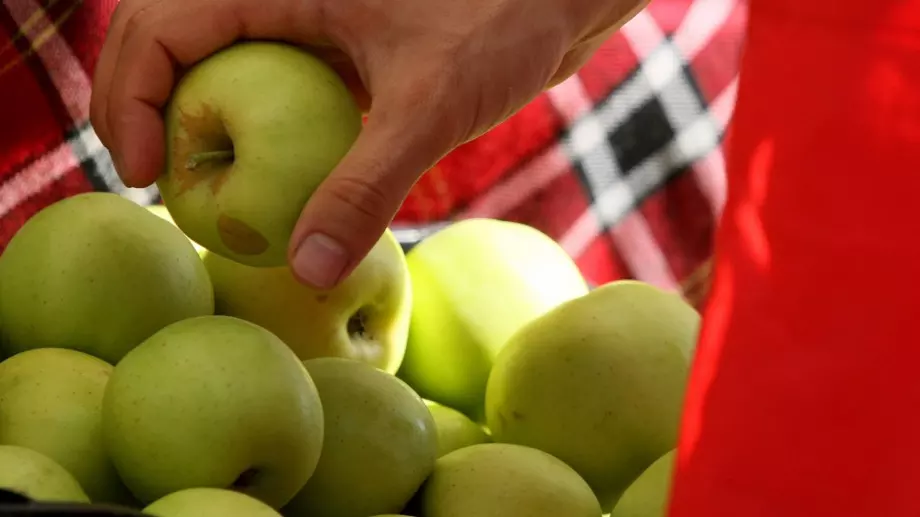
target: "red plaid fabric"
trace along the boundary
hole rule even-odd
[[[580,73],[543,95],[492,132],[455,150],[417,184],[394,221],[394,229],[406,242],[437,228],[441,222],[471,217],[495,217],[531,224],[558,240],[576,260],[589,281],[597,285],[619,278],[635,278],[680,291],[699,302],[708,283],[714,228],[726,194],[721,143],[733,109],[740,48],[746,21],[746,0],[657,0],[610,39]],[[0,0],[0,173],[0,250],[28,218],[44,206],[64,197],[91,190],[115,191],[145,205],[158,201],[156,189],[127,189],[118,179],[108,155],[87,121],[92,71],[115,0]]]

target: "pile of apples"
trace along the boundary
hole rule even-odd
[[[111,193],[87,193],[64,199],[35,214],[15,235],[0,258],[0,487],[39,501],[127,506],[156,517],[516,517],[661,517],[666,505],[685,385],[700,322],[699,312],[677,295],[637,281],[618,281],[590,290],[569,255],[545,234],[522,224],[489,218],[453,222],[405,253],[389,230],[338,287],[320,292],[298,282],[284,262],[286,244],[301,206],[355,138],[353,120],[361,115],[332,71],[301,50],[274,43],[239,43],[197,65],[179,84],[167,113],[167,167],[158,183],[167,206],[144,207]],[[288,113],[329,129],[293,158],[284,149],[297,133]],[[264,158],[236,138],[259,124],[269,124],[278,153]],[[236,89],[255,88],[269,104],[229,114]],[[255,179],[244,168],[258,162],[274,175]],[[290,164],[292,159],[317,166],[307,175]]]

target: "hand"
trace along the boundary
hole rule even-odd
[[[311,48],[338,69],[368,113],[368,121],[351,151],[311,197],[292,235],[289,252],[292,269],[301,281],[318,288],[331,288],[347,275],[377,241],[419,176],[455,147],[478,136],[513,114],[545,89],[573,74],[608,36],[646,4],[646,0],[399,0],[120,0],[98,61],[91,108],[92,121],[103,143],[110,149],[119,174],[128,186],[149,186],[159,176],[164,159],[164,126],[160,115],[181,70],[239,39],[277,39]]]

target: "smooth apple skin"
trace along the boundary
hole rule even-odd
[[[89,503],[90,499],[76,480],[67,470],[48,456],[28,448],[10,445],[0,445],[0,488],[18,493],[35,501],[53,503]]]
[[[676,457],[676,451],[672,450],[657,460],[636,479],[626,490],[611,513],[609,517],[667,517],[668,504],[670,498],[672,474]]]
[[[474,422],[461,412],[434,402],[425,400],[425,402],[434,419],[438,433],[439,457],[443,456],[458,449],[490,441],[489,437],[480,425]]]
[[[122,483],[106,452],[102,432],[102,401],[105,388],[113,369],[110,364],[82,352],[65,349],[44,348],[22,352],[0,363],[0,444],[26,447],[46,455],[58,463],[74,476],[93,502],[127,504],[135,502]]]
[[[627,486],[654,461],[676,446],[681,413],[689,367],[700,324],[700,314],[678,295],[647,284],[630,280],[609,283],[576,300],[565,303],[519,330],[498,356],[489,379],[486,400],[487,422],[495,442],[514,443],[541,449],[570,464],[593,488],[605,511],[609,511]]]
[[[147,208],[150,212],[167,221],[172,225],[177,226],[166,206],[161,204],[155,204],[153,205],[148,205]],[[207,250],[190,238],[188,239],[198,253],[201,257]]]
[[[90,192],[66,198],[46,207],[27,221],[13,237],[0,257],[0,345],[7,356],[30,349],[59,347],[82,351],[114,364],[130,350],[164,326],[186,318],[213,314],[214,306],[211,282],[198,254],[181,231],[141,206],[114,193]]]
[[[407,253],[407,260],[412,278],[413,306],[406,355],[398,375],[409,383],[423,397],[459,410],[478,422],[482,422],[485,388],[494,358],[514,332],[526,323],[564,302],[586,294],[589,288],[574,261],[556,242],[538,230],[523,224],[492,219],[468,219],[456,222],[430,236]]]
[[[349,150],[363,127],[360,109],[340,77],[323,61],[295,46],[283,43],[250,41],[237,43],[216,53],[193,66],[178,83],[165,111],[166,139],[166,167],[157,182],[162,197],[177,225],[193,240],[215,253],[253,267],[277,267],[286,264],[287,248],[297,218],[313,192]],[[232,160],[217,160],[189,168],[189,160],[200,152],[233,151]]]
[[[126,486],[145,505],[170,493],[193,487],[233,488],[254,497],[277,509],[287,503],[313,474],[322,449],[324,425],[322,406],[315,385],[301,362],[279,338],[257,325],[227,316],[210,316],[188,319],[166,327],[126,355],[115,368],[103,397],[103,432],[109,454]]]
[[[591,489],[579,475],[562,461],[542,451],[518,445],[492,443],[475,445],[454,451],[438,459],[434,471],[420,492],[421,514],[427,517],[601,517],[601,509]]]
[[[202,258],[214,284],[217,313],[237,317],[260,325],[277,335],[303,360],[321,357],[342,357],[364,361],[390,373],[396,372],[403,360],[408,337],[412,300],[411,282],[404,252],[391,231],[387,229],[370,252],[345,280],[332,290],[318,291],[298,282],[288,267],[272,268],[257,268],[238,263],[207,251]]]
[[[324,448],[317,470],[306,485],[282,512],[288,517],[363,517],[384,512],[401,511],[423,483],[434,467],[438,449],[438,436],[433,418],[421,398],[403,381],[366,363],[342,358],[316,358],[304,363],[313,378],[323,402],[326,424]]]
[[[245,494],[231,490],[215,488],[189,488],[169,494],[152,503],[143,509],[143,513],[155,517],[282,517],[275,509],[256,499]]]

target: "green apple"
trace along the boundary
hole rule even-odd
[[[461,411],[477,421],[482,421],[485,386],[495,356],[518,328],[561,303],[586,294],[588,288],[575,263],[558,244],[537,229],[518,223],[489,219],[469,219],[454,223],[425,239],[406,255],[412,277],[413,305],[407,352],[399,375],[424,397]]]
[[[155,517],[282,517],[276,510],[259,500],[245,494],[232,490],[217,488],[200,487],[180,490],[166,495],[152,503],[143,509],[143,513]]]
[[[313,192],[350,149],[362,127],[361,111],[342,80],[327,64],[298,47],[280,42],[253,41],[236,43],[195,64],[180,80],[165,110],[166,140],[166,165],[157,183],[162,197],[177,225],[191,238],[211,251],[248,265],[260,267],[285,265],[289,240],[298,216]]]
[[[187,319],[164,328],[126,355],[115,368],[103,396],[103,432],[107,450],[125,484],[145,505],[170,493],[187,488],[204,487],[235,489],[279,509],[301,489],[316,468],[323,442],[323,411],[316,387],[300,361],[280,339],[257,325],[227,316],[207,316]]]
[[[135,346],[166,325],[190,317],[213,314],[213,291],[208,274],[194,248],[178,229],[139,205],[114,193],[91,192],[70,197],[48,206],[28,220],[12,238],[0,259],[0,345],[8,355],[30,349],[59,347],[83,351],[113,364]]]
[[[359,517],[402,510],[431,472],[437,457],[437,434],[433,418],[420,397],[400,379],[363,362],[341,358],[316,358],[304,363],[316,385],[322,401],[326,424],[324,446],[317,470],[305,486],[282,512],[289,517]]]
[[[676,455],[676,450],[672,450],[657,460],[636,479],[625,491],[611,513],[611,517],[667,517],[667,513],[670,495],[672,477]]]
[[[678,295],[637,281],[617,281],[598,288],[581,298],[563,304],[519,330],[497,358],[489,380],[486,401],[488,425],[496,442],[516,443],[541,449],[567,462],[590,484],[607,512],[625,488],[654,461],[676,445],[691,351],[696,341],[700,320],[699,313]]]
[[[147,205],[147,208],[150,212],[176,226],[174,221],[166,206],[162,204]],[[200,256],[207,250],[189,237],[189,240]]]
[[[539,450],[512,444],[479,444],[454,451],[438,459],[435,469],[420,493],[421,514],[427,517],[601,517],[601,509],[591,489],[579,475],[562,461]]]
[[[241,264],[210,252],[204,254],[204,262],[214,285],[217,312],[247,320],[262,326],[277,335],[303,360],[319,357],[342,357],[362,360],[391,373],[397,371],[405,353],[411,307],[411,285],[404,252],[392,233],[388,229],[370,252],[345,280],[332,290],[319,291],[301,284],[286,266],[275,268],[257,268]]]
[[[120,480],[105,450],[102,435],[102,401],[104,390],[112,371],[112,366],[102,360],[81,352],[67,349],[44,348],[22,352],[0,363],[0,444],[27,447],[50,457],[73,475],[94,502],[129,504],[134,501]]]
[[[458,449],[477,444],[490,442],[490,439],[482,427],[460,412],[432,401],[425,400],[427,405],[434,419],[436,428],[438,433],[439,457]]]
[[[38,502],[58,502],[89,503],[90,500],[74,477],[63,467],[48,456],[24,447],[8,445],[0,445],[0,488],[15,492]]]

